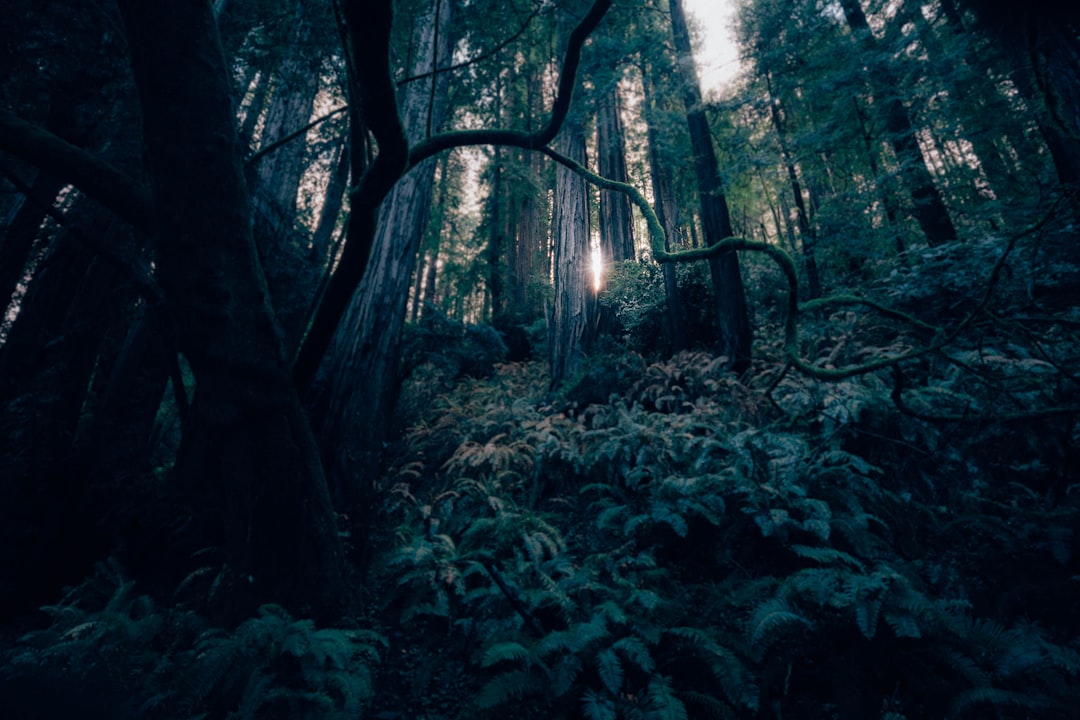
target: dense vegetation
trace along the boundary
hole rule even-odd
[[[680,2],[574,2],[222,0],[213,3],[106,1],[89,10],[68,2],[17,2],[26,18],[2,30],[0,291],[6,304],[0,335],[0,715],[16,718],[676,719],[1073,718],[1080,703],[1080,123],[1080,18],[1043,0],[1010,9],[988,0],[739,2],[733,20],[742,69],[723,89],[704,94],[690,57],[698,32]]]

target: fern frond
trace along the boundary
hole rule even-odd
[[[1075,650],[1050,643],[1045,643],[1048,658],[1052,665],[1064,671],[1070,675],[1080,675],[1080,653]]]
[[[687,712],[683,703],[675,694],[667,678],[661,676],[652,678],[649,684],[648,691],[649,720],[688,720]]]
[[[786,578],[780,591],[783,597],[797,597],[810,599],[820,606],[845,607],[852,603],[845,585],[852,572],[848,567],[808,567],[793,573]]]
[[[481,663],[481,667],[489,667],[504,662],[510,662],[526,660],[531,654],[528,648],[519,643],[511,641],[506,641],[493,644],[484,653]]]
[[[586,720],[617,720],[617,715],[614,702],[612,698],[603,696],[591,690],[586,690],[582,697],[582,707]]]
[[[569,655],[562,658],[554,668],[551,674],[550,687],[552,694],[556,697],[562,697],[570,692],[583,668],[583,661],[579,655]]]
[[[634,604],[639,605],[644,609],[648,611],[652,611],[657,609],[661,603],[662,599],[656,592],[646,589],[639,589],[634,591],[626,601],[626,605]]]
[[[849,554],[834,548],[822,547],[815,547],[804,545],[794,544],[789,547],[795,554],[823,565],[845,564],[865,573],[865,567],[863,563]]]
[[[729,706],[720,700],[710,695],[694,691],[680,691],[680,695],[685,704],[700,710],[694,713],[694,717],[707,717],[716,720],[736,720],[737,716]]]
[[[499,674],[486,683],[478,694],[475,701],[478,706],[485,709],[490,709],[538,690],[538,684],[536,680],[527,670],[515,670]]]
[[[630,635],[620,639],[613,644],[612,648],[621,652],[624,657],[646,673],[652,673],[655,668],[655,662],[652,657],[646,644],[636,636]]]
[[[975,706],[984,705],[991,705],[997,707],[1007,706],[1034,710],[1045,707],[1049,704],[1045,698],[1008,690],[991,687],[977,687],[962,692],[954,699],[951,714],[958,717]]]
[[[795,612],[785,600],[778,598],[773,598],[762,603],[755,609],[748,627],[749,646],[763,650],[768,648],[775,639],[776,631],[782,627],[798,624],[810,627],[812,622]]]
[[[598,673],[605,687],[614,695],[618,695],[622,686],[623,678],[623,670],[622,665],[616,653],[610,647],[598,653],[596,657]]]
[[[890,613],[885,614],[886,621],[892,629],[896,637],[921,638],[922,634],[919,624],[913,616],[905,613]]]
[[[534,651],[537,657],[544,658],[559,652],[567,651],[571,651],[577,647],[572,633],[568,631],[554,631],[548,633],[535,644]]]
[[[627,614],[621,605],[617,602],[609,600],[602,603],[595,608],[596,612],[603,615],[609,623],[619,625],[627,622]]]

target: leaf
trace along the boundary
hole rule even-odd
[[[804,545],[794,544],[789,547],[795,554],[823,565],[842,563],[857,569],[861,572],[865,572],[865,566],[857,559],[845,552],[833,548],[815,547]]]
[[[617,720],[614,702],[611,698],[602,696],[591,690],[587,690],[582,697],[582,706],[586,720]]]
[[[631,635],[620,639],[612,645],[613,648],[620,651],[626,658],[639,668],[646,673],[651,673],[655,668],[655,663],[645,643],[636,636]]]
[[[765,601],[758,606],[751,619],[749,627],[749,638],[751,646],[759,646],[763,649],[767,648],[773,641],[776,630],[786,625],[799,624],[810,626],[810,621],[793,611],[787,602],[779,598],[774,598]]]
[[[502,662],[524,660],[530,656],[530,651],[524,646],[519,643],[511,641],[506,641],[493,644],[484,653],[481,663],[482,667],[490,667]]]
[[[992,687],[977,687],[962,692],[954,699],[952,716],[961,716],[965,710],[976,705],[991,705],[997,707],[1008,706],[1033,709],[1047,706],[1047,701],[1042,698],[1021,693]]]
[[[885,617],[886,621],[892,629],[897,638],[901,637],[918,638],[922,637],[921,629],[916,619],[910,615],[906,614],[885,613]]]
[[[493,678],[481,689],[476,698],[476,703],[479,707],[487,709],[493,708],[510,700],[521,697],[535,684],[528,672],[523,670],[516,670],[500,674]]]
[[[614,695],[618,695],[622,685],[623,677],[623,669],[620,661],[616,653],[609,648],[604,650],[597,655],[597,668],[599,676],[607,689]]]
[[[570,655],[564,657],[555,667],[552,673],[550,687],[554,697],[563,697],[571,690],[583,667],[583,663],[579,655]]]
[[[675,695],[667,678],[659,677],[652,680],[649,685],[648,696],[648,702],[650,710],[650,717],[660,720],[688,720],[687,710],[683,704]]]

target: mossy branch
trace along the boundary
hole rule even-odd
[[[1020,239],[1035,232],[1045,224],[1045,219],[1014,235],[993,267],[984,293],[977,306],[949,331],[909,314],[889,307],[868,298],[849,294],[841,294],[799,303],[799,283],[796,264],[791,255],[777,245],[732,236],[707,247],[673,252],[666,251],[665,233],[651,205],[633,185],[600,176],[573,160],[548,147],[535,149],[577,173],[602,189],[623,193],[640,209],[649,229],[651,254],[658,263],[699,261],[722,253],[741,250],[764,253],[777,264],[787,282],[784,349],[786,364],[776,383],[790,367],[815,379],[836,381],[897,366],[901,363],[942,349],[962,333],[977,315],[984,311],[1000,278],[1006,260]],[[798,318],[802,314],[855,305],[866,306],[886,317],[900,321],[931,335],[932,339],[926,346],[901,354],[840,368],[819,367],[801,358],[798,352]],[[1056,408],[1039,414],[1062,414],[1073,412],[1075,408]],[[948,417],[940,420],[959,420],[963,418]]]

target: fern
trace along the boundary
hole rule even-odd
[[[612,698],[604,696],[592,690],[587,690],[582,696],[582,709],[587,720],[617,720],[617,715],[614,702]]]
[[[481,667],[489,667],[504,662],[510,662],[521,661],[529,658],[531,654],[529,649],[519,643],[511,641],[505,641],[491,645],[484,653],[481,663]]]
[[[748,626],[748,638],[750,646],[760,651],[766,650],[772,643],[776,641],[779,630],[785,627],[796,625],[811,626],[810,621],[794,611],[786,601],[780,598],[773,598],[762,603],[755,609]]]
[[[687,720],[688,716],[685,706],[674,693],[668,679],[663,677],[654,677],[650,682],[648,688],[648,706],[649,710],[648,717],[652,720]]]
[[[605,687],[614,695],[619,694],[623,681],[623,670],[622,665],[617,655],[612,649],[608,648],[598,653],[596,657],[598,674]]]
[[[1018,692],[991,687],[976,687],[961,693],[953,700],[952,715],[960,717],[977,706],[988,705],[996,707],[1015,707],[1027,710],[1037,710],[1046,708],[1049,704],[1046,698],[1034,696]]]
[[[701,710],[692,716],[697,717],[707,717],[716,720],[734,720],[737,716],[731,708],[721,701],[708,694],[694,691],[681,691],[680,694],[685,704]]]
[[[491,709],[536,691],[540,686],[535,676],[528,671],[519,669],[501,673],[489,680],[482,688],[474,701],[480,708]]]
[[[803,545],[793,544],[788,547],[797,555],[823,565],[845,564],[865,573],[865,567],[862,562],[845,552],[833,548],[819,547],[814,547]]]
[[[638,636],[630,635],[622,638],[613,643],[612,648],[619,651],[629,661],[646,674],[651,674],[655,669],[655,663],[645,643]]]
[[[744,707],[750,710],[757,711],[759,692],[752,673],[734,652],[715,641],[711,635],[701,628],[684,626],[666,629],[666,634],[676,638],[705,661],[714,677],[718,680],[725,696],[732,705]]]
[[[884,616],[886,621],[892,629],[895,636],[899,638],[918,638],[922,637],[922,631],[918,622],[915,618],[910,615],[902,613],[886,612]]]

